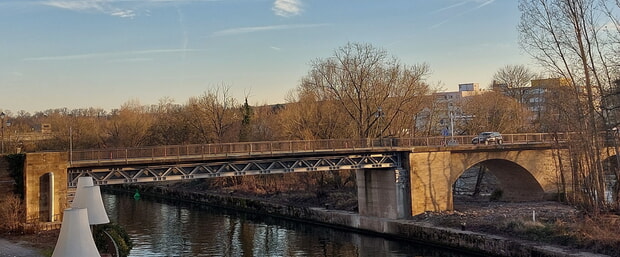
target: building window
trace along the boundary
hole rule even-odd
[[[540,97],[533,97],[529,99],[529,102],[532,103],[540,103],[544,102],[544,99]]]

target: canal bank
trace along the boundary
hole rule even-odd
[[[214,206],[219,206],[241,211],[269,215],[304,222],[314,223],[337,228],[373,234],[380,234],[386,237],[401,239],[473,253],[477,253],[483,256],[493,255],[498,256],[539,256],[543,257],[578,256],[606,256],[562,248],[534,242],[470,231],[466,229],[457,229],[437,226],[429,223],[411,220],[396,220],[361,216],[354,212],[344,211],[325,208],[296,206],[280,204],[253,197],[242,197],[225,194],[217,194],[180,190],[154,186],[140,193],[177,200],[201,203]]]

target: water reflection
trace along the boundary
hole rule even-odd
[[[104,202],[111,221],[123,225],[135,244],[129,256],[337,256],[349,257],[394,256],[435,256],[468,257],[475,256],[437,249],[402,241],[396,241],[296,222],[257,215],[230,211],[193,204],[168,202],[146,198],[136,200],[127,195],[103,194]]]

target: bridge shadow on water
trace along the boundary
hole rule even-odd
[[[220,207],[145,195],[139,200],[135,200],[132,193],[106,192],[103,197],[112,219],[125,227],[134,241],[135,248],[129,256],[197,256],[289,256],[293,254],[304,256],[430,256],[471,257],[475,255],[430,246],[403,239],[384,237],[378,234],[371,234],[308,223],[260,214],[236,211]]]

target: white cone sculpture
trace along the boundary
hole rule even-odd
[[[87,209],[78,208],[76,209],[65,209],[59,237],[53,253],[51,257],[81,257],[100,256],[92,236],[88,221]]]
[[[83,186],[80,191],[76,193],[75,197],[72,204],[72,208],[86,208],[88,211],[88,222],[90,225],[101,224],[105,224],[110,222],[107,213],[103,204],[102,198],[99,186]]]
[[[81,193],[81,192],[85,186],[94,186],[93,178],[91,177],[79,177],[78,180],[76,190],[74,197],[74,199],[77,198],[78,195],[82,195],[84,193]],[[71,206],[71,207],[75,207],[73,203],[76,201],[74,200]]]
[[[78,190],[80,187],[87,186],[92,186],[94,185],[93,178],[91,177],[79,177],[78,179],[77,186]]]

